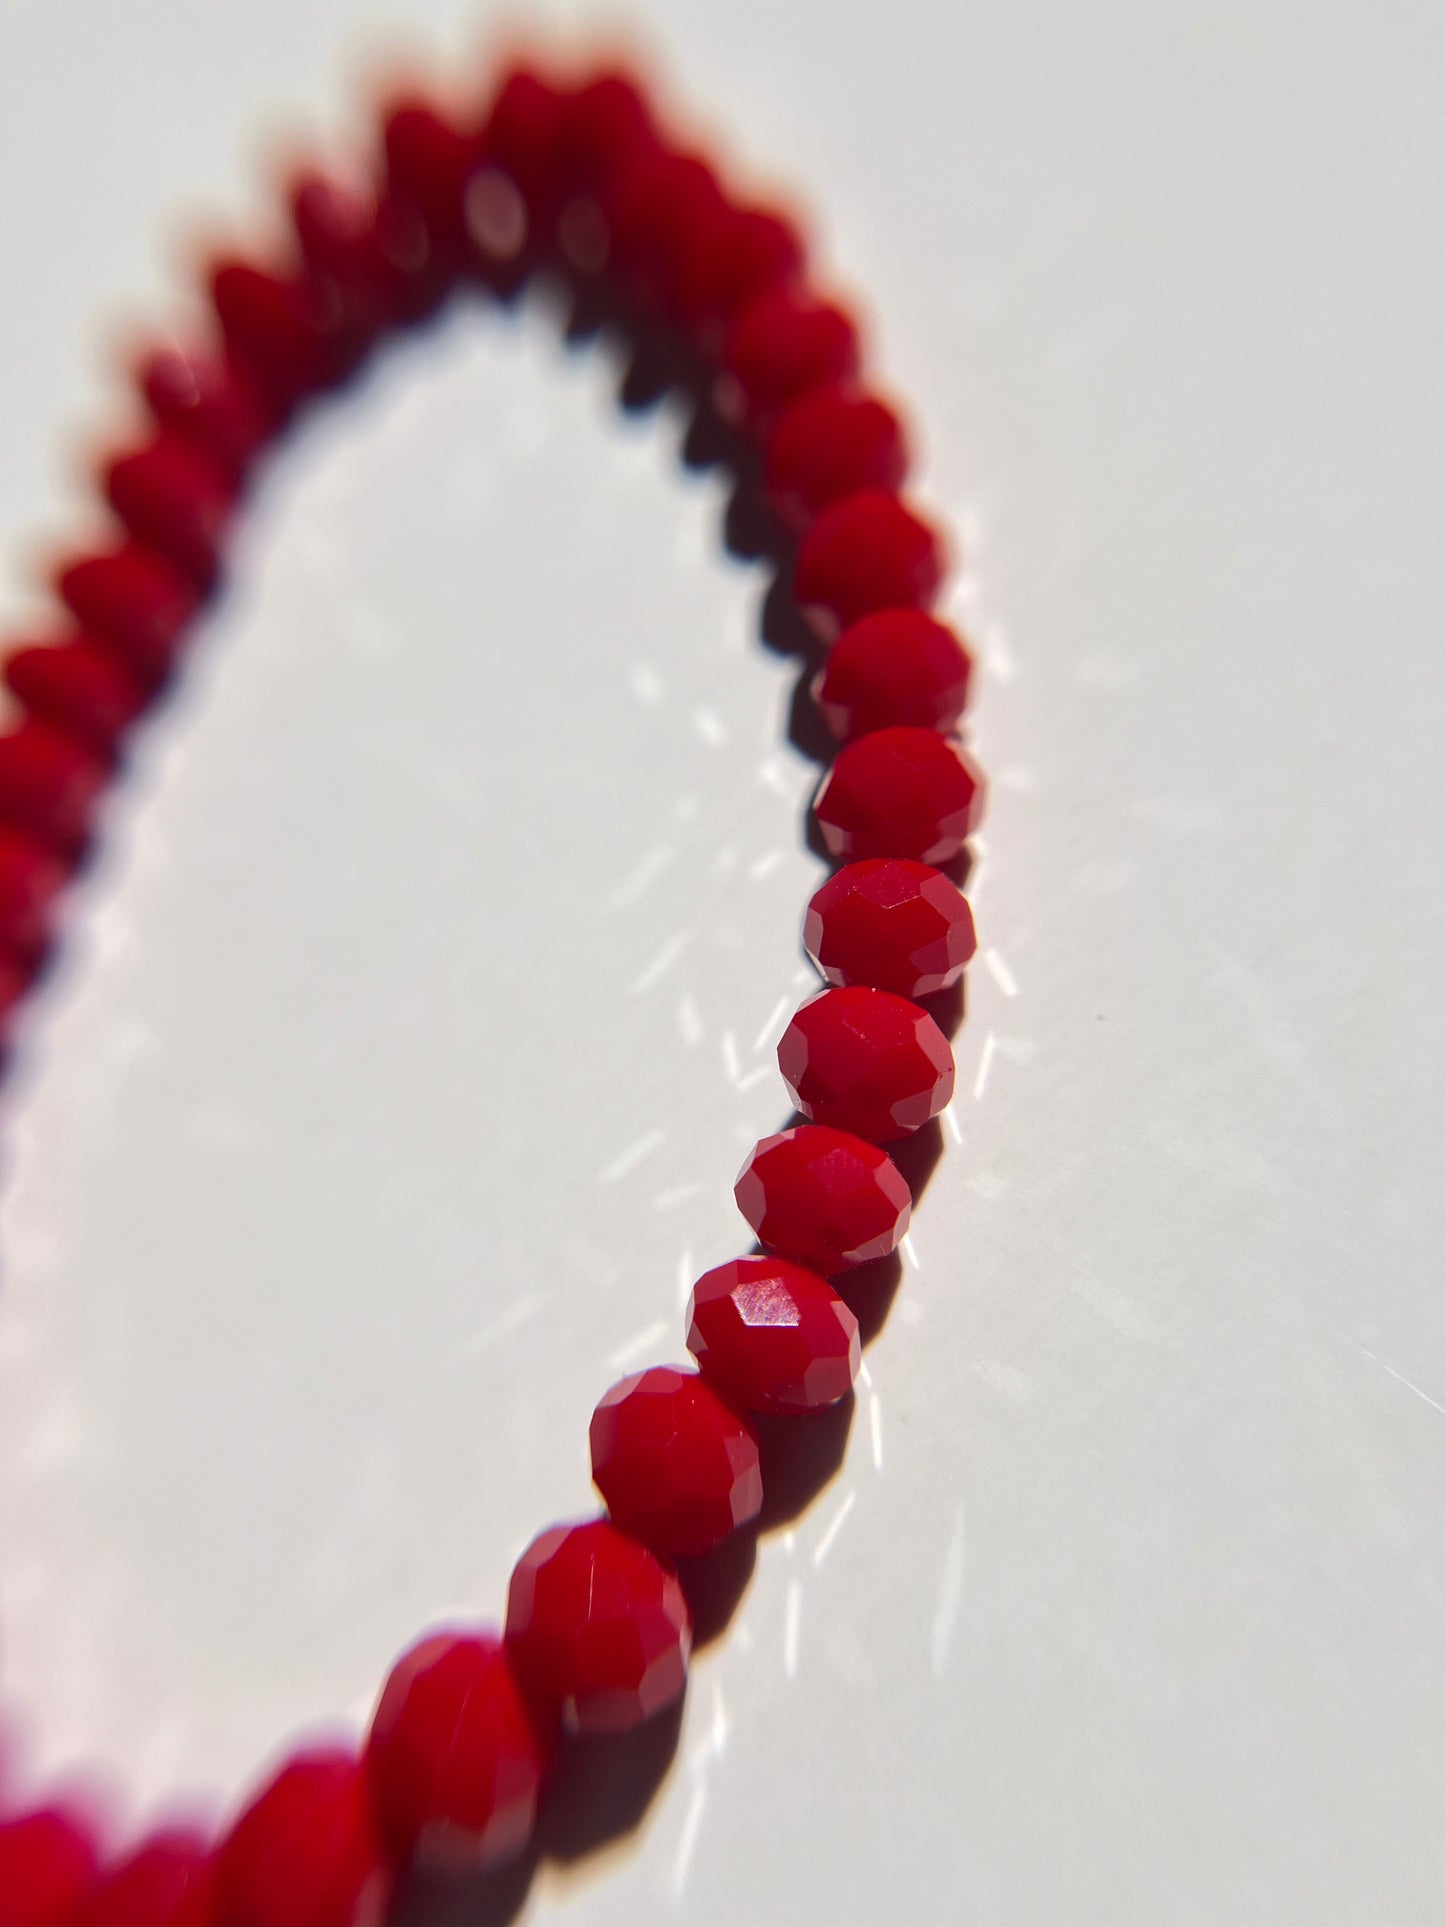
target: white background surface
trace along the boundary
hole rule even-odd
[[[600,1866],[538,1880],[528,1919],[1245,1927],[1299,1921],[1414,1927],[1445,1914],[1442,1611],[1445,1541],[1440,907],[1445,340],[1440,12],[1424,5],[710,6],[678,2],[647,16],[681,91],[818,207],[840,280],[871,295],[878,355],[920,420],[929,496],[962,532],[970,563],[953,600],[986,661],[976,736],[993,783],[955,1121],[836,1481],[787,1538],[768,1538],[736,1622],[697,1667],[677,1763],[638,1837]],[[85,1761],[152,1813],[169,1787],[231,1797],[287,1732],[364,1708],[395,1648],[442,1613],[498,1610],[510,1562],[535,1527],[586,1506],[585,1418],[620,1368],[679,1353],[679,1291],[741,1245],[727,1187],[748,1142],[784,1114],[769,1049],[801,981],[796,923],[817,871],[797,827],[811,772],[782,740],[790,674],[755,643],[761,578],[721,555],[718,482],[678,470],[676,421],[620,422],[606,358],[569,357],[544,319],[470,315],[398,354],[284,456],[248,525],[238,590],[211,625],[183,700],[152,734],[8,1101],[0,1333],[0,1620],[6,1705],[33,1730],[23,1781]],[[378,16],[345,1],[7,0],[0,18],[0,568],[18,610],[46,541],[76,525],[71,481],[118,392],[103,357],[121,322],[169,298],[187,254],[180,212],[244,208],[267,110],[337,116]],[[405,13],[456,53],[487,21],[441,1]]]

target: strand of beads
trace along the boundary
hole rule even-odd
[[[354,1927],[374,1917],[409,1866],[494,1867],[527,1849],[560,1733],[617,1734],[650,1719],[684,1691],[691,1637],[689,1606],[675,1562],[708,1553],[759,1514],[764,1492],[756,1420],[805,1421],[849,1395],[859,1363],[859,1323],[847,1302],[846,1273],[895,1250],[909,1223],[910,1187],[883,1147],[918,1130],[949,1103],[955,1070],[946,1036],[918,1001],[955,985],[976,945],[969,908],[943,869],[960,857],[981,808],[982,783],[953,735],[967,699],[971,662],[955,634],[928,612],[945,574],[941,538],[902,493],[910,459],[903,423],[864,380],[859,330],[845,306],[810,283],[801,229],[786,211],[739,196],[705,155],[666,130],[633,78],[610,68],[561,81],[517,66],[471,111],[412,91],[385,110],[374,152],[346,171],[312,165],[291,181],[288,245],[272,258],[218,255],[207,278],[213,327],[206,339],[154,341],[134,368],[146,429],[102,463],[98,480],[118,533],[106,547],[66,556],[55,570],[57,622],[3,654],[13,716],[0,736],[0,1024],[35,980],[50,950],[56,902],[85,858],[106,788],[123,772],[128,735],[178,671],[189,634],[223,578],[226,540],[258,460],[315,396],[342,383],[389,332],[425,317],[461,282],[512,294],[537,269],[559,272],[637,337],[665,333],[716,410],[751,448],[776,524],[789,535],[795,602],[827,649],[812,691],[839,750],[812,804],[817,829],[839,867],[808,905],[804,942],[826,985],[795,1014],[777,1048],[783,1083],[802,1121],[757,1145],[736,1184],[737,1202],[761,1249],[707,1272],[692,1292],[686,1340],[693,1366],[651,1368],[614,1385],[597,1406],[589,1431],[593,1473],[607,1516],[543,1531],[514,1568],[503,1626],[432,1630],[392,1668],[362,1744],[295,1751],[249,1795],[218,1841],[166,1830],[105,1865],[82,1818],[57,1805],[0,1823],[0,1927]]]

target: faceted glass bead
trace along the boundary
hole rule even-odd
[[[468,132],[455,124],[438,102],[416,93],[393,99],[382,118],[382,139],[386,179],[391,190],[404,204],[416,210],[425,227],[433,267],[441,280],[449,276],[468,252],[465,207],[467,182],[478,161],[476,143]]]
[[[131,542],[107,552],[80,556],[61,564],[56,575],[57,590],[79,625],[113,644],[143,677],[159,679],[168,672],[200,603],[199,591],[179,571],[142,545]]]
[[[843,380],[836,385],[816,388],[799,395],[779,418],[766,447],[765,472],[768,491],[780,509],[799,525],[807,525],[827,506],[863,490],[899,491],[907,473],[909,454],[904,428],[895,411],[881,400]]]
[[[582,1733],[621,1732],[639,1725],[676,1699],[684,1688],[691,1641],[691,1619],[679,1580],[644,1545],[602,1520],[544,1531],[530,1546],[514,1570],[507,1597],[506,1638],[513,1662],[528,1689],[557,1708],[567,1729]]]
[[[693,227],[684,238],[676,285],[677,312],[682,320],[701,330],[725,328],[748,302],[764,292],[792,280],[803,269],[804,245],[795,224],[783,213],[769,208],[736,205],[720,200],[710,216]]]
[[[0,823],[0,948],[31,959],[43,952],[47,941],[54,899],[67,881],[69,867],[53,850],[23,832]]]
[[[949,1043],[930,1014],[893,992],[862,986],[824,990],[799,1009],[779,1042],[777,1056],[783,1079],[798,1110],[811,1120],[881,1143],[904,1138],[938,1115],[952,1099],[955,1065]]]
[[[432,296],[419,293],[429,262],[429,248],[420,212],[388,189],[379,198],[369,185],[313,167],[304,168],[291,182],[290,209],[301,253],[310,273],[332,289],[340,308],[342,361],[350,367],[362,360],[386,328],[404,319],[414,319],[433,304]]]
[[[662,1366],[628,1377],[612,1388],[596,1407],[589,1433],[593,1478],[616,1525],[666,1557],[705,1554],[758,1513],[763,1496],[757,1439],[748,1425],[699,1374]]]
[[[552,1731],[524,1698],[501,1640],[491,1633],[440,1632],[423,1639],[396,1663],[381,1694],[366,1745],[366,1763],[378,1828],[395,1859],[451,1868],[486,1868],[516,1856],[532,1833],[539,1796],[552,1756]]]
[[[928,605],[937,592],[944,574],[944,552],[938,533],[894,494],[869,488],[836,501],[822,511],[801,540],[796,567],[795,592],[800,606],[821,612],[833,627],[844,628],[863,616],[885,608]]]
[[[709,1271],[695,1285],[689,1305],[687,1344],[705,1376],[746,1409],[762,1414],[801,1414],[823,1410],[847,1395],[853,1384],[861,1358],[857,1318],[824,1278],[798,1264],[771,1255],[740,1258]]]
[[[103,1876],[71,1918],[68,1927],[211,1927],[213,1859],[201,1836],[180,1830],[159,1834],[142,1844]]]
[[[529,68],[516,68],[504,76],[484,120],[478,142],[479,157],[483,164],[502,169],[521,191],[532,213],[550,213],[563,193],[563,162],[562,145],[565,102],[559,90]]]
[[[698,156],[644,144],[621,162],[600,197],[609,232],[609,264],[631,282],[639,295],[667,314],[673,310],[680,264],[691,231],[717,213],[723,194],[714,171]]]
[[[100,755],[112,757],[118,743],[147,706],[148,692],[114,649],[79,632],[60,640],[17,648],[4,662],[4,683],[29,713],[80,739]]]
[[[74,853],[84,845],[108,773],[106,765],[73,737],[40,720],[26,718],[0,737],[0,820],[65,853]]]
[[[569,192],[599,189],[628,155],[656,141],[652,112],[635,82],[621,69],[603,69],[563,95],[558,133],[559,172],[562,185]]]
[[[968,903],[942,873],[921,862],[899,858],[873,858],[844,866],[816,892],[807,909],[804,928],[805,950],[830,984],[866,984],[916,999],[955,984],[977,947],[974,923]]]
[[[211,300],[228,350],[260,384],[277,409],[285,414],[313,394],[331,385],[346,368],[341,309],[333,291],[315,276],[276,272],[240,257],[226,257],[214,263],[209,278]]]
[[[742,308],[729,331],[721,358],[722,372],[735,384],[747,414],[755,423],[766,419],[804,392],[848,379],[857,372],[861,347],[853,319],[842,308],[792,284],[767,290]]]
[[[808,1124],[762,1139],[745,1164],[734,1191],[741,1213],[765,1246],[827,1276],[890,1254],[907,1231],[912,1200],[906,1181],[884,1152],[862,1138],[828,1127]]]
[[[63,1927],[75,1906],[89,1888],[96,1874],[96,1848],[78,1818],[60,1810],[42,1809],[0,1824],[0,1927]]]
[[[235,361],[201,350],[187,350],[168,342],[146,351],[136,368],[136,381],[159,426],[181,438],[210,458],[234,483],[239,482],[276,431],[275,415],[256,384]]]
[[[946,732],[954,727],[967,704],[972,664],[954,632],[920,609],[896,609],[869,614],[843,631],[813,685],[813,694],[830,732],[841,741],[895,724],[926,727]]]
[[[202,451],[180,436],[164,430],[139,447],[118,454],[102,469],[102,489],[121,523],[134,538],[170,562],[204,589],[213,582],[219,566],[221,545],[233,512],[234,492],[226,477]]]
[[[823,781],[813,802],[813,812],[828,851],[836,858],[905,857],[936,865],[958,856],[981,817],[984,797],[983,781],[958,745],[929,729],[900,726],[869,733],[844,746]]]
[[[373,1825],[364,1770],[351,1751],[324,1749],[294,1755],[252,1799],[218,1848],[215,1884],[215,1927],[359,1927],[378,1918],[387,1886]]]

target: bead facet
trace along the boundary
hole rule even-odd
[[[757,1440],[748,1424],[695,1372],[659,1366],[627,1378],[611,1389],[596,1407],[589,1433],[593,1477],[615,1524],[665,1557],[705,1554],[758,1514],[763,1497]]]
[[[524,1698],[500,1638],[490,1633],[439,1632],[422,1639],[396,1663],[380,1696],[366,1745],[366,1766],[379,1830],[393,1858],[454,1870],[489,1868],[517,1855],[530,1836],[552,1751],[551,1730]]]
[[[958,856],[981,817],[984,797],[982,779],[958,745],[929,729],[900,726],[872,732],[846,745],[823,780],[813,802],[813,812],[826,846],[834,858],[905,857],[936,865]]]
[[[859,1329],[855,1316],[824,1278],[796,1263],[772,1255],[736,1259],[706,1273],[694,1287],[688,1310],[688,1345],[704,1376],[747,1410],[766,1415],[805,1414],[830,1407],[850,1392],[860,1363]]]
[[[872,858],[849,864],[835,873],[815,894],[808,907],[804,928],[805,949],[825,979],[832,984],[867,984],[911,999],[941,991],[956,982],[977,948],[970,906],[946,876],[925,864],[904,858]]]
[[[909,1186],[887,1155],[872,1143],[833,1128],[810,1124],[790,1129],[760,1141],[744,1165],[734,1190],[739,1209],[763,1245],[827,1276],[891,1254],[907,1231],[911,1206]]]
[[[894,494],[870,487],[836,501],[822,511],[803,537],[797,558],[796,593],[800,605],[820,612],[830,625],[841,628],[883,608],[929,605],[944,575],[944,554],[938,533]]]
[[[896,725],[920,726],[946,732],[954,727],[967,704],[972,662],[951,629],[920,609],[891,609],[863,617],[841,634],[813,685],[813,694],[830,732],[840,740]]]
[[[777,1053],[783,1080],[798,1110],[811,1121],[844,1130],[878,1143],[902,1139],[946,1109],[954,1088],[954,1061],[947,1041],[931,1015],[894,993],[863,986],[826,989],[799,1008],[780,1041]]]
[[[364,1771],[352,1752],[340,1749],[320,1749],[295,1755],[253,1796],[218,1848],[215,1887],[215,1927],[364,1927],[378,1918],[387,1886],[371,1814]]]
[[[645,1547],[607,1521],[549,1529],[533,1541],[513,1572],[508,1595],[505,1636],[514,1663],[528,1690],[557,1708],[567,1729],[581,1733],[624,1732],[657,1714],[684,1690],[692,1622],[678,1578]]]

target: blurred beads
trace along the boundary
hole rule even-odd
[[[236,484],[243,478],[276,431],[276,417],[258,384],[233,360],[221,354],[164,343],[145,351],[135,369],[138,386],[157,423],[212,460]]]
[[[214,1927],[367,1927],[379,1918],[387,1887],[373,1825],[364,1773],[351,1751],[320,1748],[295,1754],[250,1800],[217,1850]]]
[[[83,741],[100,756],[113,757],[122,738],[145,710],[151,692],[115,649],[79,631],[53,641],[22,646],[5,658],[3,674],[6,685],[28,713]]]
[[[106,552],[78,556],[61,564],[56,573],[56,589],[80,627],[113,644],[143,678],[160,679],[167,674],[201,603],[199,591],[178,570],[141,544],[130,542]]]
[[[501,1639],[489,1633],[440,1632],[420,1640],[394,1666],[377,1704],[366,1746],[366,1767],[379,1830],[394,1859],[455,1871],[490,1868],[515,1856],[529,1840],[552,1751],[551,1730],[524,1699]]]
[[[826,507],[804,536],[798,552],[795,582],[797,601],[806,609],[822,612],[833,629],[845,628],[863,616],[885,608],[929,605],[942,583],[945,564],[942,543],[937,531],[894,495],[871,487]]]
[[[97,1866],[96,1848],[88,1830],[76,1816],[57,1808],[40,1810],[0,1823],[0,1927],[62,1927],[95,1878]]]
[[[180,435],[163,430],[139,446],[119,452],[101,470],[102,491],[127,532],[205,590],[215,579],[234,504],[234,488],[210,458]]]
[[[75,854],[87,841],[94,812],[108,775],[107,765],[71,736],[42,721],[25,718],[0,735],[0,822],[15,827],[65,854]]]
[[[837,640],[813,685],[814,698],[832,735],[841,740],[893,725],[921,726],[947,732],[955,726],[967,705],[972,667],[971,659],[951,629],[922,610],[909,608],[881,610],[852,624]]]
[[[851,378],[857,371],[860,349],[855,323],[843,309],[791,284],[767,290],[746,304],[730,326],[719,362],[724,376],[735,386],[745,414],[755,422],[764,421],[804,392]],[[889,482],[902,481],[901,473]]]
[[[189,1831],[175,1830],[154,1835],[105,1872],[67,1923],[67,1927],[211,1927],[213,1858],[203,1838]]]
[[[765,485],[778,508],[795,526],[804,527],[829,506],[865,489],[897,493],[908,471],[909,453],[904,427],[894,410],[878,398],[845,382],[804,392],[783,411],[765,446]]]

